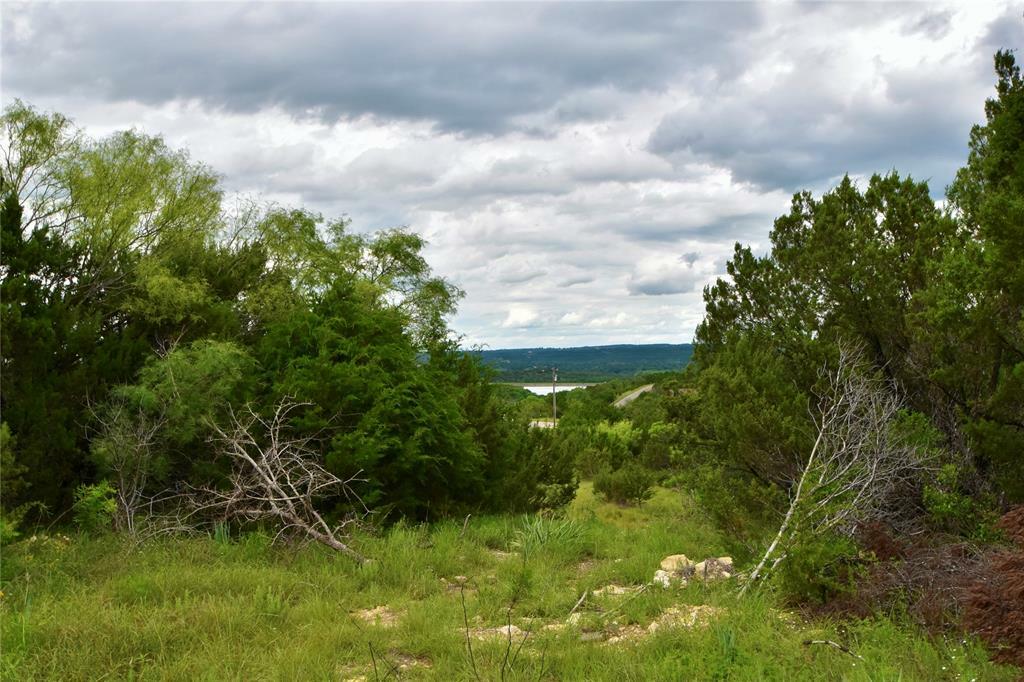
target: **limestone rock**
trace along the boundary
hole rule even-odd
[[[696,580],[706,582],[710,582],[731,577],[734,572],[732,557],[724,556],[725,557],[709,558],[697,564],[693,567],[692,577]]]
[[[669,572],[682,572],[694,565],[692,561],[684,554],[670,555],[661,560],[660,566],[661,570]]]
[[[659,570],[655,572],[652,582],[653,584],[658,585],[666,589],[670,588],[672,583],[672,574],[664,570]]]

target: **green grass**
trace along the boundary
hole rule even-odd
[[[163,539],[134,550],[115,537],[26,540],[3,550],[1,679],[294,680],[394,679],[491,680],[677,680],[847,679],[852,680],[1013,680],[1020,671],[993,666],[974,642],[936,640],[886,619],[841,623],[806,623],[779,608],[770,595],[737,601],[734,585],[690,586],[682,590],[645,589],[624,595],[590,596],[581,607],[577,625],[545,630],[565,620],[582,593],[611,584],[638,587],[649,581],[662,556],[680,552],[697,559],[725,553],[729,545],[679,493],[661,489],[640,509],[601,504],[586,483],[564,518],[472,517],[463,534],[461,521],[421,526],[401,525],[354,541],[375,562],[361,568],[314,545],[297,550],[271,546],[267,537]],[[701,603],[721,609],[707,627],[645,629],[668,608]],[[512,623],[530,634],[519,653],[504,639],[472,641],[473,663],[467,650],[464,617],[474,630]],[[865,660],[861,661],[831,647],[802,645],[810,638],[842,641]],[[354,613],[383,606],[394,624],[363,622]],[[600,641],[604,636],[644,632],[643,636],[616,643]]]

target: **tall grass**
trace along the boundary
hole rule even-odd
[[[883,618],[859,622],[807,622],[781,609],[769,594],[737,602],[732,585],[692,585],[683,590],[635,589],[624,595],[592,595],[594,589],[611,584],[637,589],[647,583],[664,554],[685,553],[697,559],[722,553],[729,544],[673,492],[660,489],[642,510],[601,504],[586,485],[565,518],[488,517],[424,526],[400,524],[382,533],[359,535],[355,544],[375,561],[361,568],[313,545],[296,550],[273,545],[266,534],[159,540],[134,549],[112,537],[22,542],[5,549],[0,574],[4,596],[0,601],[0,678],[15,680],[145,679],[150,680],[250,680],[373,679],[395,668],[403,679],[480,679],[636,680],[713,679],[986,680],[1014,679],[1020,672],[990,664],[975,642],[931,639],[906,625]],[[661,628],[649,635],[646,627],[670,608],[700,603],[720,609],[705,628]],[[474,633],[509,622],[529,634],[518,657],[512,658],[507,638],[472,639],[473,661],[467,655],[465,621]],[[803,645],[810,638],[842,642],[864,660],[830,647]],[[389,622],[365,621],[359,613],[384,606]],[[614,644],[587,640],[624,632],[642,633]],[[579,624],[565,627],[566,618],[585,592]]]

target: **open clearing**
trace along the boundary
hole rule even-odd
[[[698,559],[727,553],[727,545],[680,493],[662,489],[641,509],[599,503],[585,483],[563,521],[533,517],[471,517],[463,532],[463,520],[420,526],[402,525],[356,538],[356,545],[375,561],[364,568],[316,547],[273,547],[262,533],[229,540],[207,538],[159,540],[133,550],[116,538],[40,537],[9,547],[3,559],[2,674],[3,679],[312,680],[436,679],[449,680],[635,680],[716,679],[985,680],[1014,679],[1013,671],[989,664],[974,644],[931,639],[885,620],[841,623],[810,622],[779,607],[769,594],[737,601],[734,579],[665,590],[648,584],[663,557],[683,553]],[[808,639],[840,641],[863,660],[832,647],[804,645]]]

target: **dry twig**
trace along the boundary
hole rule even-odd
[[[366,514],[366,510],[350,485],[359,480],[358,475],[343,480],[327,470],[317,462],[315,454],[307,447],[309,439],[287,437],[288,414],[301,405],[285,399],[279,403],[270,419],[264,419],[248,406],[243,417],[232,414],[233,427],[229,432],[215,426],[221,454],[231,460],[232,470],[227,488],[192,488],[188,494],[190,510],[188,516],[212,516],[221,520],[272,521],[280,527],[277,538],[290,532],[319,542],[361,563],[369,561],[342,540],[345,528],[357,519],[352,516],[337,526],[330,525],[316,508],[316,502],[327,495],[343,495],[354,509]]]
[[[863,657],[855,653],[845,646],[839,643],[829,640],[805,640],[802,644],[806,646],[817,645],[826,645],[837,649],[851,656],[863,661]]]
[[[834,530],[851,535],[859,523],[884,518],[889,505],[926,464],[919,452],[895,436],[891,427],[903,405],[894,387],[862,371],[859,353],[847,347],[841,347],[837,369],[826,375],[827,388],[821,396],[816,422],[817,436],[791,497],[790,504],[777,533],[741,590],[741,595],[759,579],[770,573],[785,559],[796,535],[806,532],[819,536]]]

